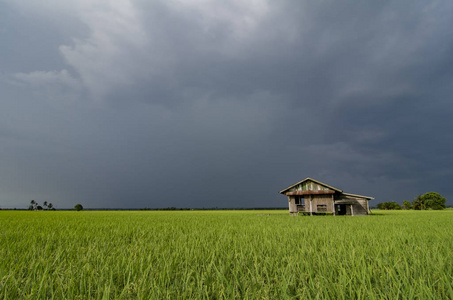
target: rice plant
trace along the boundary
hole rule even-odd
[[[289,217],[287,211],[202,211],[68,212],[0,211],[0,299],[34,299],[45,298],[68,299],[176,299],[184,298],[199,299],[296,299],[300,298],[315,299],[360,299],[453,298],[453,235],[452,211],[415,211],[383,212],[368,216]]]

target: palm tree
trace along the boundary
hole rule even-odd
[[[46,204],[48,204],[47,201],[44,201],[43,205],[44,209],[48,210],[47,209],[48,205]]]
[[[31,200],[30,204],[31,204],[29,208],[30,208],[31,206],[32,210],[36,210],[38,204],[35,200]]]
[[[422,199],[422,195],[419,194],[413,201],[413,206],[414,210],[424,210],[425,208],[425,203],[423,197]]]
[[[52,210],[53,206],[53,204],[49,202],[47,205],[48,209],[51,210]]]

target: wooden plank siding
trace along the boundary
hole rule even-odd
[[[333,208],[333,203],[332,196],[330,195],[312,195],[312,206],[313,212],[333,213],[332,206]],[[325,210],[324,208],[325,205]]]
[[[295,205],[296,196],[288,196],[289,202],[289,212],[292,213],[296,213],[298,212],[297,207],[296,203]]]

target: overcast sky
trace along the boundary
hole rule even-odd
[[[348,192],[375,197],[370,206],[385,201],[413,200],[418,195],[436,190],[453,203],[453,1],[379,1],[161,0],[0,0],[0,208],[26,208],[31,200],[52,202],[57,208],[69,208],[80,202],[86,208],[203,207],[286,207],[287,199],[279,191],[308,176]]]

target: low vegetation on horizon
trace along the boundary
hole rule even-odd
[[[44,210],[55,210],[55,208],[52,203],[45,201],[44,201],[42,206],[37,202],[35,200],[31,200],[28,209],[29,210],[39,211]]]
[[[430,192],[423,195],[418,195],[412,202],[405,200],[401,207],[398,203],[393,201],[380,203],[376,205],[378,209],[389,210],[399,210],[403,209],[407,210],[411,209],[418,210],[442,210],[446,208],[446,198],[442,196],[436,192]]]
[[[0,299],[25,299],[48,298],[65,299],[116,298],[161,299],[199,298],[274,299],[288,298],[371,299],[375,298],[396,299],[442,299],[453,298],[452,284],[453,280],[453,238],[452,211],[413,211],[378,211],[369,216],[355,217],[289,217],[287,212],[277,211],[258,212],[254,211],[131,211],[113,212],[87,211],[81,214],[74,211],[44,212],[37,214],[20,211],[0,211],[0,224],[2,231],[0,236]]]

